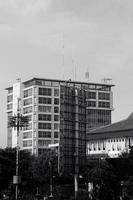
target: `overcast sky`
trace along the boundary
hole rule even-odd
[[[0,67],[1,71],[0,76],[0,122],[1,126],[0,131],[0,146],[5,147],[6,143],[6,96],[5,88],[12,85],[18,77],[24,81],[33,77],[65,79],[73,79],[85,81],[85,71],[88,70],[90,74],[90,81],[100,82],[104,78],[112,78],[115,85],[116,85],[113,90],[114,94],[114,108],[112,120],[114,122],[126,118],[133,110],[133,94],[132,92],[133,78],[133,1],[131,0],[47,0],[0,0]]]

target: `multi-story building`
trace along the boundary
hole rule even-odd
[[[46,79],[34,78],[29,80],[22,83],[20,80],[12,86],[6,89],[8,90],[7,99],[7,113],[8,117],[16,114],[18,107],[18,98],[21,99],[19,107],[23,116],[28,116],[29,122],[28,126],[24,128],[19,135],[19,144],[21,149],[25,149],[36,155],[40,154],[48,148],[49,144],[59,143],[60,153],[60,158],[63,162],[63,165],[59,168],[66,167],[67,171],[71,171],[73,164],[76,160],[79,165],[85,162],[86,147],[86,132],[92,128],[101,126],[106,125],[111,123],[111,112],[113,109],[113,97],[111,89],[113,85],[109,84],[101,84],[86,82],[80,82],[68,80],[69,81],[60,80]],[[8,127],[8,147],[15,147],[17,143],[17,133],[15,129]],[[77,159],[77,155],[79,159]]]

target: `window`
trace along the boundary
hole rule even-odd
[[[8,104],[7,106],[7,110],[11,110],[13,106],[12,104]]]
[[[98,95],[99,99],[102,100],[110,100],[110,94],[108,93],[101,93],[101,91]]]
[[[88,92],[87,95],[87,99],[96,99],[96,92]]]
[[[32,123],[29,123],[27,126],[23,127],[23,130],[31,130],[32,128]]]
[[[32,111],[32,106],[28,107],[27,107],[23,109],[23,113],[26,114],[27,113],[31,113]]]
[[[54,107],[54,113],[59,113],[59,107]]]
[[[59,121],[59,115],[54,115],[54,121]]]
[[[39,112],[46,112],[50,113],[51,111],[51,106],[39,106],[38,108]]]
[[[31,96],[32,96],[32,87],[31,89],[25,90],[24,91],[24,98]]]
[[[51,138],[51,132],[45,131],[39,131],[38,133],[38,137],[41,138]]]
[[[39,123],[38,126],[39,129],[51,129],[51,123]]]
[[[57,130],[59,129],[59,124],[54,124],[54,129]]]
[[[9,95],[11,96],[7,96],[7,101],[8,103],[12,101],[13,99],[13,95]]]
[[[41,104],[51,104],[52,103],[52,99],[50,98],[43,97],[39,97],[39,101],[38,99],[40,105]]]
[[[25,100],[24,101],[24,106],[32,104],[32,98],[30,98]]]
[[[31,131],[29,132],[24,132],[23,135],[23,139],[32,138],[32,132]]]
[[[59,99],[57,98],[54,99],[54,104],[57,105],[59,105]]]
[[[87,101],[87,106],[90,107],[96,107],[96,101]]]
[[[32,115],[26,115],[26,116],[28,120],[29,121],[27,122],[32,121]]]
[[[110,108],[110,102],[104,102],[100,101],[98,105],[99,105],[100,109],[101,107],[104,108]]]
[[[59,134],[59,132],[54,132],[54,138],[58,138]]]
[[[39,88],[39,95],[50,96],[52,95],[52,91],[51,88]]]
[[[54,96],[59,96],[59,89],[54,89]]]
[[[52,84],[54,87],[58,87],[59,86],[59,82],[52,82]]]
[[[38,145],[41,146],[48,146],[51,142],[51,140],[38,140]]]
[[[13,112],[9,112],[7,113],[8,119],[13,115]]]
[[[39,114],[38,117],[39,120],[44,121],[51,121],[51,115],[41,114]]]
[[[8,94],[14,93],[13,92],[13,88],[9,88],[11,89],[8,89]]]
[[[23,147],[31,147],[32,145],[32,140],[25,140],[27,141],[23,141]]]

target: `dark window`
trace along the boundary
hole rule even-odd
[[[98,95],[99,99],[102,100],[110,100],[110,93],[101,93],[101,91]]]
[[[39,104],[51,104],[52,102],[51,98],[41,97],[40,96],[38,102],[39,100]]]
[[[31,96],[32,96],[32,87],[31,89],[25,90],[24,91],[24,98]]]
[[[51,132],[45,131],[39,131],[38,133],[38,137],[41,138],[51,138]]]
[[[52,92],[51,88],[39,88],[39,95],[50,96],[51,96]]]
[[[39,129],[51,129],[51,123],[39,123],[38,126]]]
[[[55,98],[54,100],[54,104],[59,105],[59,99]]]
[[[51,121],[51,115],[41,114],[38,115],[38,120],[47,121]]]
[[[59,96],[59,89],[54,89],[54,96]]]
[[[54,107],[54,113],[59,113],[59,107]]]
[[[59,121],[59,115],[54,115],[54,121]]]
[[[87,101],[87,106],[90,107],[96,107],[96,101]]]

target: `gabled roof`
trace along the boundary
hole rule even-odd
[[[133,137],[133,115],[130,115],[127,119],[114,123],[113,124],[98,128],[91,130],[88,132],[88,139],[94,139],[98,138],[100,139],[104,138],[119,137],[123,135],[124,136],[132,135]]]

